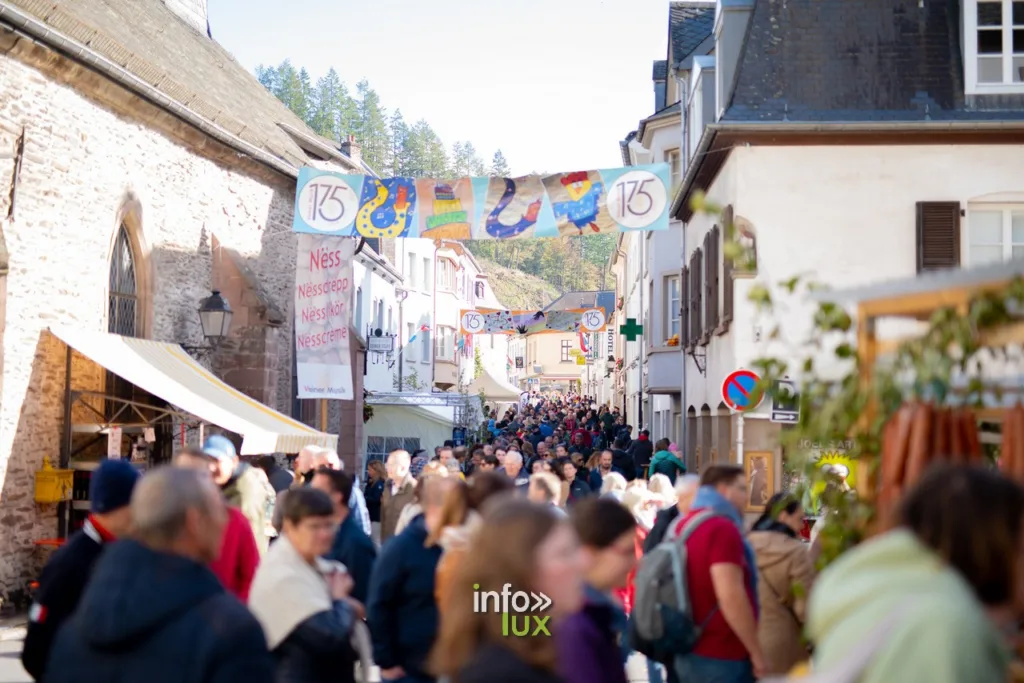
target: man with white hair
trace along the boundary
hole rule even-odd
[[[395,535],[397,525],[403,509],[413,501],[416,481],[410,474],[411,456],[406,450],[397,450],[390,453],[385,464],[388,480],[382,497],[381,508],[381,544]]]
[[[507,451],[504,461],[504,472],[513,482],[518,492],[526,493],[529,485],[529,475],[524,468],[523,456],[517,451]]]
[[[353,515],[353,519],[368,537],[372,535],[372,527],[368,509],[358,476],[353,475],[353,484],[350,496],[348,500],[348,507]],[[344,464],[335,450],[327,450],[322,453],[328,468],[344,472]]]
[[[645,554],[664,540],[675,521],[688,513],[700,486],[700,477],[694,474],[686,474],[676,478],[675,488],[677,503],[658,512],[654,524],[645,541],[643,550]]]
[[[549,472],[539,472],[530,476],[527,495],[529,500],[539,504],[549,506],[560,516],[565,516],[566,512],[558,505],[558,499],[561,493],[561,484],[557,476]]]
[[[222,496],[207,472],[187,468],[161,467],[143,476],[133,492],[130,509],[134,525],[133,537],[115,542],[101,555],[75,613],[57,635],[46,674],[47,683],[107,683],[111,681],[160,681],[164,683],[217,683],[223,681],[274,682],[275,666],[260,625],[244,605],[227,592],[207,565],[218,557],[228,514]]]

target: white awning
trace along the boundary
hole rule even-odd
[[[144,390],[197,417],[243,437],[241,454],[296,453],[309,444],[336,450],[338,437],[315,430],[264,405],[223,382],[195,361],[178,345],[60,326],[51,328],[51,332],[71,347],[105,368]]]
[[[465,391],[471,395],[477,395],[482,391],[485,400],[500,402],[518,402],[522,391],[507,382],[495,378],[488,370],[484,369],[480,376],[473,380]]]

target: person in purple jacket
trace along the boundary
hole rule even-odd
[[[622,607],[611,595],[612,590],[625,585],[629,574],[636,564],[634,540],[636,523],[632,514],[615,500],[607,498],[589,498],[578,503],[571,510],[571,519],[578,535],[585,561],[584,587],[585,601],[581,610],[566,620],[555,633],[560,673],[566,683],[627,683],[621,641],[627,618]]]

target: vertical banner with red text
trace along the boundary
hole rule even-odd
[[[352,263],[357,240],[350,238],[299,234],[298,238],[295,305],[296,362],[297,366],[297,397],[301,399],[329,399],[350,400],[354,398],[349,334],[353,296],[353,274]]]

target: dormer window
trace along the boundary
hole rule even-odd
[[[965,0],[964,5],[966,92],[970,94],[991,94],[1024,93],[1024,0]]]

